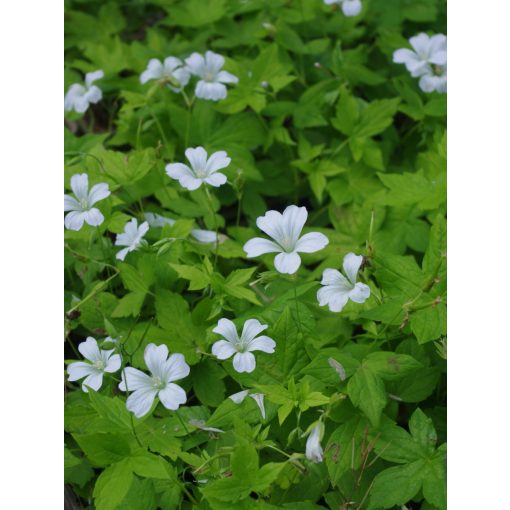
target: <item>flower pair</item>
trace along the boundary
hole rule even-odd
[[[442,93],[446,93],[447,81],[447,37],[442,34],[437,34],[430,37],[426,33],[422,33],[410,38],[409,42],[413,49],[402,48],[395,51],[393,55],[393,62],[403,64],[410,73],[412,77],[420,77],[419,85],[422,90],[427,93],[435,91]]]
[[[225,62],[224,57],[211,51],[207,51],[204,56],[195,52],[185,59],[184,63],[178,58],[172,56],[168,57],[162,62],[157,59],[151,59],[146,70],[140,75],[140,82],[143,84],[150,80],[156,79],[165,82],[173,92],[180,92],[189,82],[191,75],[197,76],[199,80],[196,85],[195,90],[196,97],[203,99],[217,101],[223,99],[227,96],[227,88],[225,84],[238,82],[238,78],[230,73],[222,69]]]
[[[186,401],[186,394],[184,390],[173,382],[189,375],[190,369],[182,354],[177,353],[170,356],[166,345],[157,346],[152,343],[147,345],[144,352],[144,360],[151,373],[150,376],[133,367],[127,367],[122,370],[122,379],[118,389],[128,392],[132,392],[127,399],[126,404],[128,410],[138,417],[144,416],[151,408],[157,396],[166,409],[175,410]],[[104,374],[117,372],[121,367],[121,358],[119,354],[113,354],[114,350],[100,350],[94,338],[88,337],[85,342],[80,343],[78,349],[88,362],[76,362],[68,365],[69,382],[85,378],[82,384],[83,391],[88,392],[89,387],[96,391],[101,387]]]

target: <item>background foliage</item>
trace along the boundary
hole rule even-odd
[[[189,402],[176,413],[159,406],[143,419],[132,418],[114,378],[107,379],[99,392],[82,393],[79,384],[65,382],[65,480],[88,509],[320,509],[446,508],[445,483],[446,232],[445,221],[445,95],[423,94],[403,66],[392,64],[391,54],[417,32],[445,32],[445,5],[435,0],[364,0],[362,14],[351,19],[319,1],[250,0],[120,1],[67,0],[66,5],[65,88],[82,81],[83,73],[103,69],[103,100],[82,115],[67,113],[65,133],[65,184],[73,174],[88,173],[90,183],[107,182],[113,194],[98,205],[106,219],[100,227],[65,232],[66,360],[76,360],[75,348],[86,336],[119,338],[125,362],[144,370],[143,351],[147,343],[166,344],[171,352],[182,352],[192,374],[181,382]],[[309,212],[307,226],[327,235],[331,243],[323,250],[303,257],[294,298],[294,280],[275,273],[271,255],[248,261],[241,246],[259,233],[254,220],[268,209],[283,210],[288,204],[305,205]],[[138,79],[150,58],[183,57],[209,49],[226,56],[226,69],[241,79],[221,102],[195,100],[189,109],[181,96],[153,82],[142,86]],[[278,346],[274,355],[258,354],[256,372],[241,375],[209,354],[216,337],[211,331],[222,316],[240,323],[258,317]],[[165,175],[164,165],[183,160],[184,149],[200,145],[211,151],[226,150],[233,161],[225,171],[230,183],[213,191],[213,213],[203,188],[189,193]],[[339,315],[318,306],[316,294],[323,269],[338,268],[349,250],[366,256],[362,277],[371,287],[371,298],[362,305],[350,302]],[[178,219],[175,225],[148,231],[149,246],[117,262],[113,242],[131,216],[142,220],[147,210]],[[325,412],[324,463],[314,464],[304,457],[306,438],[301,434]],[[228,237],[218,248],[185,240],[196,226],[219,231]],[[226,397],[246,387],[265,394],[266,419],[251,398],[237,405]],[[188,423],[200,419],[226,433],[206,432]],[[346,378],[341,378],[327,361],[331,357],[343,366]]]

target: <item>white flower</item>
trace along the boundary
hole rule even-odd
[[[185,154],[192,168],[182,163],[173,163],[166,165],[166,174],[173,179],[178,180],[183,187],[191,191],[198,189],[204,182],[216,188],[226,183],[228,177],[217,171],[226,167],[230,164],[231,160],[225,151],[219,151],[215,152],[208,158],[207,153],[203,147],[185,149]]]
[[[363,260],[361,255],[358,256],[353,253],[349,253],[344,257],[343,264],[344,271],[348,278],[345,278],[338,270],[332,269],[325,269],[321,283],[324,287],[317,292],[317,297],[320,306],[329,305],[329,309],[333,312],[340,312],[349,299],[357,303],[363,303],[370,297],[370,288],[365,284],[360,282],[356,283],[356,277]]]
[[[147,68],[140,76],[140,80],[141,84],[144,84],[151,80],[160,80],[165,81],[170,89],[175,92],[180,92],[184,86],[186,86],[190,78],[190,73],[184,66],[183,62],[178,58],[170,56],[165,59],[163,63],[157,59],[151,59],[148,64]]]
[[[84,113],[88,108],[90,103],[98,103],[102,98],[102,91],[96,85],[92,85],[94,81],[103,78],[104,74],[103,70],[99,70],[85,74],[85,87],[81,84],[72,84],[65,96],[64,108],[67,112],[73,110],[79,113]]]
[[[233,366],[236,371],[240,373],[245,372],[250,373],[255,369],[256,365],[255,357],[251,352],[259,350],[268,353],[273,353],[276,345],[273,339],[266,336],[257,336],[269,326],[263,325],[256,319],[249,319],[244,324],[242,333],[240,339],[233,321],[221,318],[213,332],[221,335],[224,339],[214,343],[212,347],[212,354],[221,360],[227,359],[234,355],[233,362]]]
[[[442,34],[436,34],[429,37],[426,33],[421,33],[409,39],[410,44],[414,50],[402,48],[395,51],[393,55],[393,62],[405,65],[407,69],[413,77],[420,77],[419,87],[425,92],[431,92],[435,90],[439,92],[446,92],[447,72],[446,73],[447,59],[447,37]]]
[[[323,450],[320,443],[324,432],[324,426],[321,422],[317,422],[309,434],[306,444],[306,457],[315,463],[319,463],[323,461]]]
[[[200,54],[195,52],[185,60],[188,70],[194,75],[200,78],[196,85],[195,92],[197,98],[208,99],[216,101],[223,99],[227,96],[227,87],[223,84],[228,83],[238,83],[238,78],[230,73],[222,70],[225,60],[222,56],[211,51],[206,51],[205,58]]]
[[[324,3],[328,5],[336,4],[340,5],[345,16],[357,16],[361,11],[362,5],[360,0],[324,0]]]
[[[256,225],[276,242],[261,238],[255,238],[248,241],[243,248],[249,258],[272,252],[279,252],[274,261],[275,267],[280,273],[293,274],[300,268],[301,260],[298,252],[311,253],[318,251],[325,247],[329,242],[328,238],[322,233],[312,232],[299,237],[308,215],[306,207],[298,207],[292,204],[284,210],[283,214],[272,210],[266,212],[264,216],[257,218]]]
[[[66,228],[77,231],[81,229],[84,222],[92,226],[100,226],[104,220],[104,216],[97,208],[93,207],[94,204],[110,195],[108,184],[104,183],[100,183],[93,186],[89,194],[88,187],[88,178],[87,174],[76,174],[71,177],[70,184],[76,198],[69,195],[64,194],[64,211],[70,211],[65,218],[65,224]]]
[[[117,253],[116,258],[123,261],[128,253],[138,248],[143,243],[143,237],[149,229],[149,225],[145,220],[138,228],[138,223],[136,218],[132,218],[129,222],[127,222],[124,228],[124,232],[116,235],[115,246],[127,246]]]
[[[243,402],[246,396],[250,396],[257,404],[260,410],[262,418],[265,420],[266,416],[264,404],[264,394],[260,393],[250,393],[249,390],[244,390],[234,394],[228,397],[235,403],[239,404]]]
[[[191,229],[191,236],[201,243],[208,244],[215,243],[217,238],[220,243],[228,237],[220,234],[217,237],[215,231],[204,230],[200,229]],[[156,213],[147,212],[144,215],[146,221],[148,222],[150,227],[161,228],[165,225],[173,226],[177,220],[165,217]]]
[[[144,360],[152,375],[150,376],[133,367],[126,367],[122,373],[122,380],[119,386],[119,390],[133,392],[128,398],[126,404],[128,409],[137,417],[142,417],[149,411],[156,396],[167,409],[174,410],[178,409],[180,405],[186,403],[186,393],[180,386],[172,383],[189,375],[190,369],[182,354],[173,354],[168,358],[168,349],[166,345],[157,346],[152,343],[147,345],[144,352]]]
[[[113,373],[119,370],[121,366],[121,358],[119,354],[113,354],[114,350],[100,350],[96,340],[92,337],[88,337],[85,342],[79,343],[78,350],[90,363],[84,362],[77,362],[69,364],[67,368],[69,381],[75,381],[86,377],[82,384],[82,388],[84,392],[88,392],[88,386],[96,391],[102,386],[104,372]]]

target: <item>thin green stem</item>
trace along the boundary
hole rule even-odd
[[[213,268],[213,272],[216,268],[218,253],[219,244],[218,237],[218,224],[211,195],[208,188],[206,186],[205,190],[207,198],[211,211],[213,220],[213,224],[215,232],[215,250]]]

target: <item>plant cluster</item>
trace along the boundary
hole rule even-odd
[[[99,510],[180,509],[227,510],[445,509],[446,406],[446,45],[444,4],[438,0],[151,0],[146,2],[66,0],[65,112],[65,483],[82,505]]]

